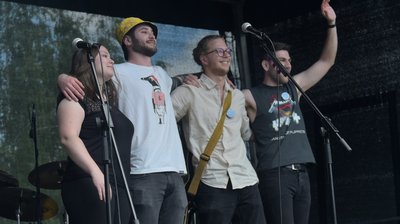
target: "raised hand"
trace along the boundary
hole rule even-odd
[[[329,5],[330,0],[323,0],[321,6],[321,12],[324,17],[325,17],[328,22],[328,24],[335,24],[336,16],[336,14],[332,7],[331,8],[330,3]]]

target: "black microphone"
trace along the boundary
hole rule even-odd
[[[72,46],[77,49],[91,49],[92,44],[89,43],[84,41],[80,38],[75,38],[72,42]]]
[[[253,27],[252,26],[250,23],[246,22],[244,23],[243,23],[241,27],[243,32],[252,34],[256,36],[257,38],[262,39],[263,39],[262,37],[266,35],[261,31],[258,30]]]

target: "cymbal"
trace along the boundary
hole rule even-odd
[[[16,215],[19,207],[20,207],[20,221],[37,221],[36,215],[37,209],[39,205],[37,199],[39,196],[40,207],[39,212],[39,216],[41,220],[45,220],[54,217],[58,212],[58,206],[56,202],[51,198],[41,192],[38,196],[36,192],[28,189],[15,187],[0,188],[0,216],[14,220],[18,220]]]
[[[0,187],[17,187],[19,184],[18,180],[16,178],[4,171],[0,170]]]
[[[67,161],[55,161],[55,162],[51,162],[40,166],[32,171],[31,171],[28,177],[29,182],[35,186],[36,186],[47,189],[59,189],[61,188],[61,184],[66,168]],[[39,180],[40,181],[36,181],[36,179],[38,174]]]

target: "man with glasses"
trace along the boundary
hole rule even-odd
[[[244,96],[240,90],[232,88],[227,81],[227,75],[230,67],[232,50],[228,48],[223,37],[216,35],[209,35],[200,40],[193,52],[194,61],[201,66],[203,72],[199,79],[200,87],[189,85],[180,86],[172,92],[172,100],[177,120],[182,120],[183,129],[188,148],[193,155],[193,166],[198,166],[200,158],[208,162],[202,174],[197,194],[194,199],[196,206],[200,224],[247,224],[265,224],[265,219],[262,204],[257,184],[258,180],[256,173],[246,155],[246,149],[243,139],[250,139],[251,131],[249,127],[249,120],[246,113]],[[224,103],[230,96],[232,100],[226,114],[224,123],[221,136],[218,140],[214,149],[209,157],[204,157],[203,153],[221,116]]]

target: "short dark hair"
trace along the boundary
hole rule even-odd
[[[275,52],[276,51],[284,50],[290,52],[291,46],[289,44],[281,42],[273,42],[272,45],[272,49],[269,49]],[[270,60],[270,59],[269,55],[266,52],[262,51],[260,58],[260,60]]]

